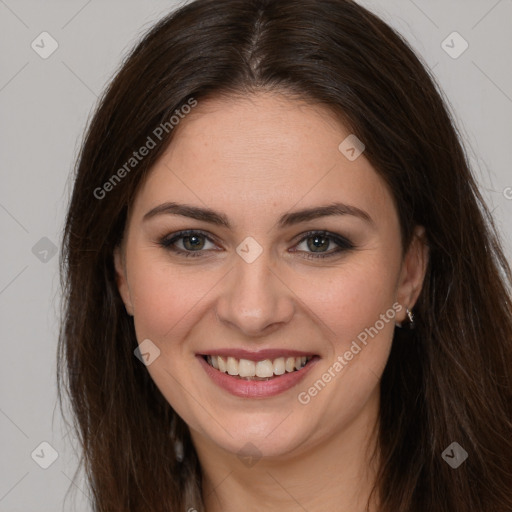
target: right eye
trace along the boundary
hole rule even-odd
[[[197,257],[202,256],[203,250],[206,242],[213,244],[212,240],[203,232],[196,230],[189,230],[171,234],[173,235],[168,235],[159,241],[159,243],[162,247],[179,255],[186,257]],[[180,244],[181,242],[182,248],[175,246]]]

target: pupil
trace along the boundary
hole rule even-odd
[[[191,248],[197,248],[201,246],[201,241],[199,236],[195,235],[190,235],[184,238],[184,243],[185,247],[187,247],[187,243],[193,247]]]
[[[308,245],[310,249],[314,248],[319,249],[317,248],[322,248],[322,246],[326,246],[328,245],[327,237],[319,236],[318,235],[313,237],[309,240],[313,240],[313,243]]]

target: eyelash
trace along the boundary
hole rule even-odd
[[[337,249],[328,253],[307,253],[303,257],[307,259],[322,259],[336,256],[341,252],[356,248],[349,240],[344,237],[325,231],[312,231],[304,234],[304,236],[295,244],[298,245],[310,238],[317,236],[330,239],[339,246]],[[165,249],[173,252],[181,256],[188,257],[202,257],[203,250],[193,251],[184,251],[173,246],[176,241],[189,236],[198,235],[204,236],[210,243],[215,243],[206,233],[200,230],[187,230],[173,234],[171,238],[167,236],[161,239],[158,244]]]

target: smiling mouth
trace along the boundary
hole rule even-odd
[[[280,357],[273,359],[266,359],[258,361],[213,355],[203,355],[204,360],[212,367],[220,372],[225,373],[242,380],[261,381],[267,381],[289,373],[300,371],[316,356],[286,357]]]

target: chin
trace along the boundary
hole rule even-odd
[[[295,420],[291,425],[286,420],[287,414],[274,415],[256,422],[245,417],[236,422],[230,424],[235,425],[225,431],[222,429],[211,432],[206,431],[203,435],[207,436],[211,441],[222,449],[241,457],[251,457],[255,458],[264,457],[284,457],[296,450],[312,438],[312,432],[306,432],[305,425],[302,429]]]

